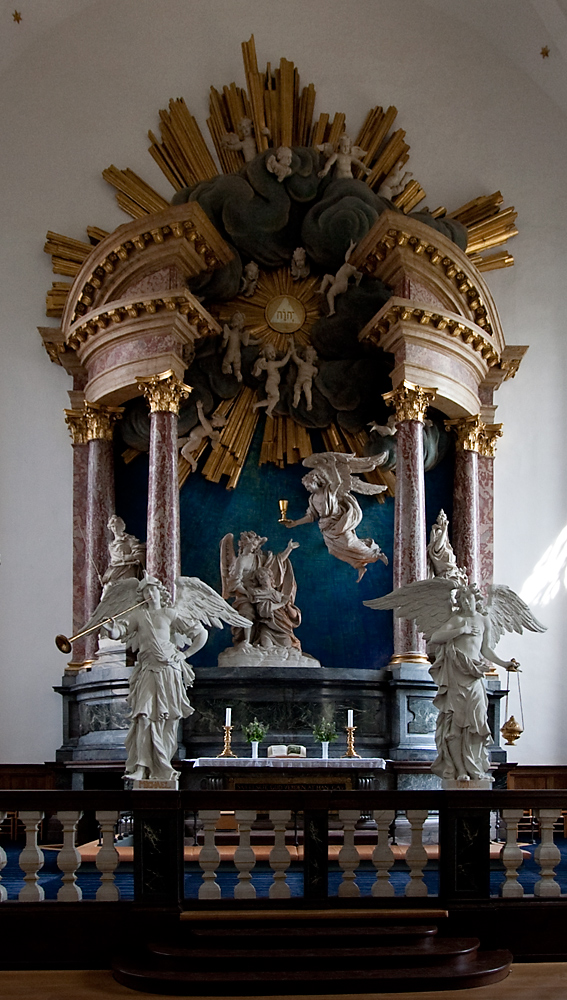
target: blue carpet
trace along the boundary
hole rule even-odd
[[[22,844],[3,843],[7,857],[7,864],[0,874],[9,899],[16,899],[24,884],[23,873],[18,864]],[[63,879],[57,865],[57,850],[45,850],[45,863],[39,873],[39,884],[44,890],[46,899],[55,900]],[[81,865],[77,875],[77,884],[81,888],[84,900],[95,899],[100,882],[100,874],[92,861]],[[533,894],[534,885],[540,876],[533,855],[537,844],[524,848],[529,854],[519,871],[519,879],[527,895]],[[233,865],[227,862],[218,866],[216,879],[221,888],[221,899],[233,898],[234,888],[238,881],[237,873]],[[257,864],[252,873],[252,882],[258,898],[268,898],[273,875],[266,862]],[[121,863],[114,878],[123,900],[133,900],[133,864]],[[377,874],[371,862],[362,862],[357,872],[356,881],[362,897],[369,897]],[[194,862],[185,865],[185,898],[197,899],[202,876],[199,866]],[[397,862],[389,875],[397,896],[403,896],[409,879],[408,868],[404,862]],[[563,894],[567,894],[567,840],[557,837],[555,842],[561,853],[561,861],[556,871],[556,878]],[[287,882],[290,887],[292,897],[301,897],[303,893],[303,871],[301,865],[292,865],[287,874]],[[439,889],[439,874],[436,862],[430,862],[425,869],[424,878],[430,896],[435,897]],[[505,878],[502,866],[497,862],[491,867],[490,890],[491,896],[498,896],[501,885]],[[337,896],[342,874],[336,862],[329,865],[329,896]]]

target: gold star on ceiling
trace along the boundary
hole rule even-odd
[[[13,19],[16,23],[20,23],[22,19],[22,16],[20,11],[15,10],[13,14]]]
[[[542,58],[548,58],[550,54],[550,50],[548,46],[544,46],[541,50],[541,54]]]

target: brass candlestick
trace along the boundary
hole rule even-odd
[[[341,756],[344,758],[351,758],[355,757],[360,758],[359,754],[355,752],[354,747],[354,733],[357,727],[355,726],[347,726],[345,728],[347,735],[347,752]]]
[[[286,523],[287,519],[288,499],[281,499],[278,501],[280,512],[280,517],[278,523]]]
[[[225,725],[223,726],[224,732],[224,742],[223,751],[218,755],[216,759],[224,757],[237,757],[237,755],[231,751],[231,734],[233,727],[232,725],[229,726]]]

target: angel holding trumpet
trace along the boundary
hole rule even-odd
[[[222,627],[223,621],[233,626],[249,627],[251,623],[239,614],[210,587],[196,577],[179,577],[176,582],[176,598],[174,602],[164,585],[156,578],[146,574],[142,580],[130,579],[117,582],[108,589],[87,625],[87,630],[99,624],[111,639],[121,639],[138,656],[131,677],[127,701],[131,712],[131,720],[126,740],[127,759],[124,777],[130,779],[173,780],[178,775],[170,763],[177,748],[178,721],[194,713],[185,690],[194,682],[194,673],[186,660],[205,645],[208,638],[207,626]]]
[[[533,615],[528,606],[514,591],[503,585],[490,586],[486,602],[476,584],[470,585],[462,570],[460,579],[437,577],[408,584],[381,598],[363,602],[367,606],[379,610],[394,609],[396,617],[413,619],[428,642],[428,649],[436,654],[429,673],[439,688],[432,704],[438,709],[435,737],[437,756],[430,769],[446,781],[492,780],[489,771],[490,758],[488,748],[492,740],[488,719],[488,701],[484,678],[492,663],[516,673],[521,665],[515,660],[503,661],[493,649],[505,631],[523,633],[524,628],[534,632],[547,630]]]

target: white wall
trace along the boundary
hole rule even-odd
[[[508,342],[531,345],[518,376],[497,392],[498,416],[506,426],[496,465],[496,577],[518,590],[567,522],[563,491],[565,471],[563,386],[565,363],[563,316],[567,206],[563,188],[567,147],[564,114],[539,85],[535,61],[527,75],[508,59],[505,26],[515,27],[530,4],[499,0],[499,31],[491,42],[459,19],[469,0],[350,0],[159,0],[97,0],[77,6],[68,0],[65,18],[41,34],[35,31],[0,73],[1,292],[0,587],[0,761],[32,762],[52,758],[61,741],[59,696],[52,692],[66,662],[53,644],[54,635],[71,627],[71,447],[63,420],[69,376],[48,361],[35,327],[46,324],[43,296],[53,277],[42,245],[48,228],[81,239],[90,223],[110,230],[124,220],[100,172],[111,163],[133,169],[168,197],[171,191],[147,152],[147,128],[157,131],[158,110],[181,94],[204,127],[209,84],[244,83],[239,43],[254,32],[260,65],[284,55],[299,66],[303,83],[315,82],[318,111],[344,111],[354,133],[370,105],[395,104],[412,149],[411,168],[428,192],[427,204],[455,207],[478,194],[500,190],[519,212],[520,236],[509,246],[518,261],[513,269],[489,274]],[[499,652],[521,659],[527,731],[511,757],[525,763],[566,762],[567,742],[563,727],[565,590],[562,585],[552,602],[535,610],[550,627],[545,636],[503,639]],[[546,43],[534,35],[534,47]]]

